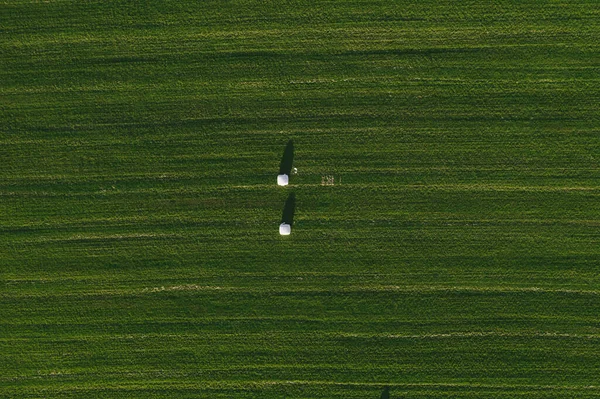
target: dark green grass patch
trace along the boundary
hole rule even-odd
[[[599,10],[594,1],[402,2],[389,1],[287,2],[241,1],[87,2],[71,1],[10,1],[0,5],[0,396],[10,398],[378,398],[388,385],[391,398],[590,398],[599,396],[600,226]],[[284,150],[291,139],[296,172],[285,189],[275,185]],[[284,204],[295,194],[292,236],[278,235]]]

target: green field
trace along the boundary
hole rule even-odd
[[[102,0],[0,1],[0,398],[145,398],[378,399],[385,385],[393,398],[600,398],[600,7],[597,1],[460,1],[157,0],[145,2]],[[297,173],[285,189],[275,184],[283,147],[293,138]],[[290,237],[277,234],[283,206],[290,193],[296,194],[295,223]],[[335,185],[321,185],[324,176],[333,176]]]

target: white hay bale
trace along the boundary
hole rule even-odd
[[[289,179],[288,175],[284,174],[280,174],[277,178],[277,184],[280,186],[284,186],[288,185]]]
[[[279,231],[280,235],[290,235],[291,233],[291,227],[289,224],[283,223],[279,226]]]

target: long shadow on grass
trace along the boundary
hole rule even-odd
[[[280,164],[279,174],[285,174],[289,176],[291,173],[293,163],[294,153],[294,147],[293,140],[289,140],[284,151]]]
[[[389,386],[386,386],[383,391],[380,397],[380,399],[388,399],[390,398],[389,394],[390,388]]]
[[[293,225],[293,222],[295,210],[295,205],[296,201],[295,197],[295,193],[291,193],[288,197],[285,203],[282,216],[282,221],[280,222],[288,224],[291,226]]]

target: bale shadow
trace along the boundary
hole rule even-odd
[[[294,147],[293,140],[290,139],[287,144],[285,149],[280,163],[279,174],[285,174],[289,176],[291,173],[293,163],[294,153]]]
[[[285,203],[283,211],[282,218],[281,222],[284,223],[289,224],[291,227],[293,224],[293,222],[295,210],[295,204],[296,202],[295,193],[291,193],[288,197]]]

